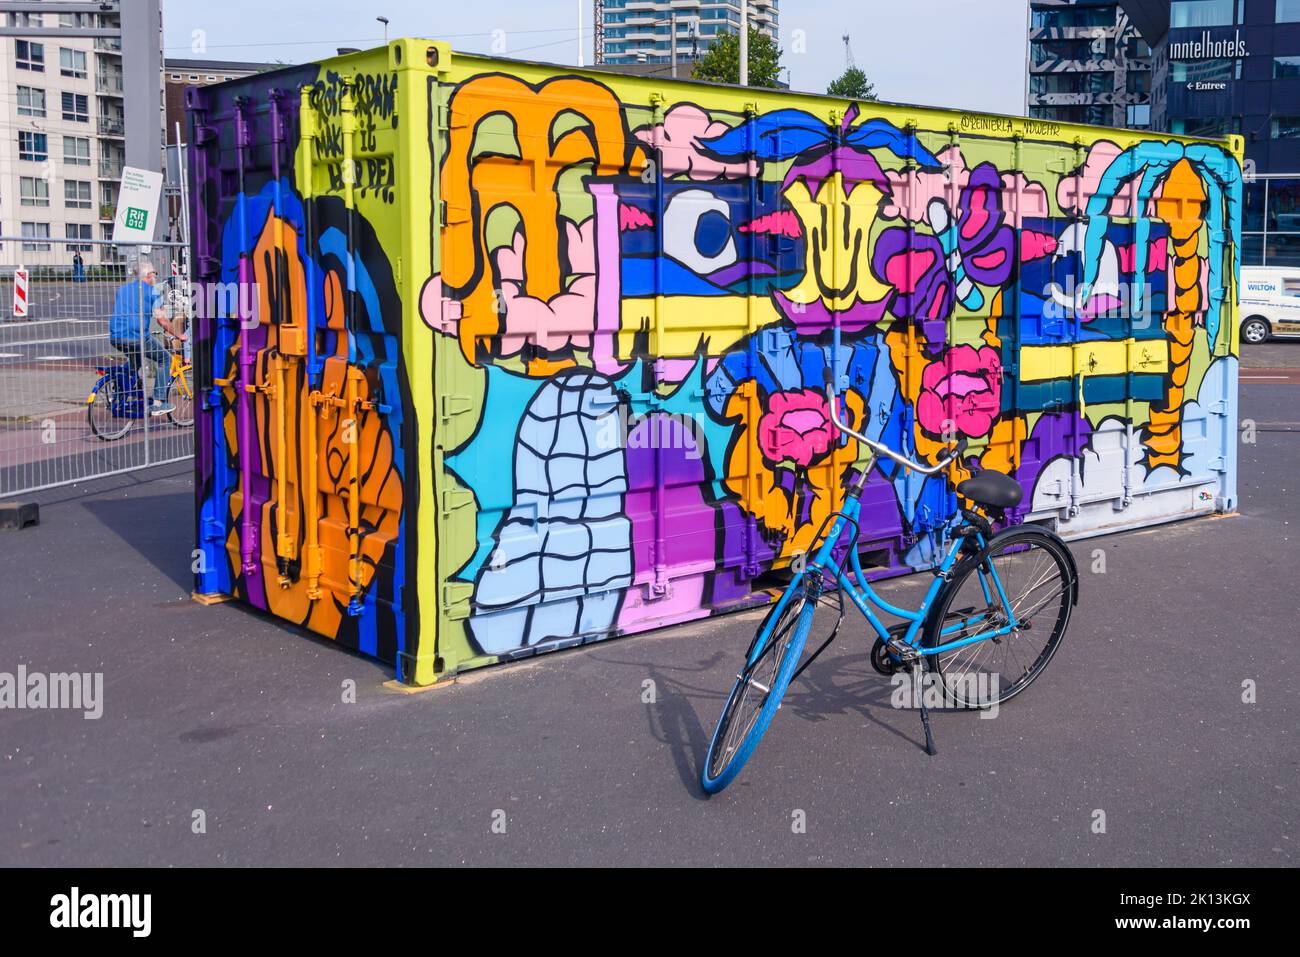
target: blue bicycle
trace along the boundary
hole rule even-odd
[[[870,587],[856,549],[861,492],[869,470],[864,468],[846,490],[844,506],[824,522],[807,553],[812,557],[793,566],[793,577],[764,620],[750,646],[708,747],[700,783],[707,793],[719,793],[739,774],[768,728],[791,681],[813,662],[837,636],[843,619],[845,595],[877,634],[871,657],[873,668],[886,677],[906,670],[917,684],[939,689],[943,700],[962,708],[985,707],[1010,700],[1039,676],[1058,650],[1078,598],[1078,571],[1071,553],[1059,537],[1039,525],[1018,525],[995,533],[993,523],[1004,519],[1004,510],[1021,502],[1022,488],[1017,481],[998,471],[983,470],[957,485],[957,492],[973,506],[960,508],[963,521],[951,532],[951,541],[919,608],[913,611],[888,604]],[[944,470],[967,449],[964,437],[947,457],[933,466],[915,462],[855,431],[841,421],[832,373],[826,370],[826,393],[834,425],[875,452],[928,476]],[[827,639],[805,659],[803,653],[818,607],[832,602],[838,615]],[[937,754],[928,714],[930,693],[916,693],[928,754]],[[873,608],[903,621],[887,627]]]

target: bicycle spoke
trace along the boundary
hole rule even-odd
[[[1058,555],[1040,541],[1014,538],[985,559],[985,563],[967,571],[946,602],[946,608],[972,609],[959,617],[945,613],[945,625],[959,624],[957,629],[936,639],[937,646],[960,640],[976,639],[954,649],[934,655],[933,662],[949,683],[955,697],[961,697],[970,680],[997,674],[1001,681],[999,698],[1033,679],[1054,646],[1056,622],[1034,629],[1028,627],[1039,614],[1055,615],[1058,622],[1072,584]],[[995,634],[1014,621],[1017,627],[1003,635]]]
[[[723,718],[725,723],[718,746],[711,758],[710,771],[716,775],[725,767],[753,730],[766,704],[799,621],[804,603],[802,599],[795,599],[785,608],[757,657],[737,676],[737,684],[733,691],[733,698]]]

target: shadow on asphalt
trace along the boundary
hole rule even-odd
[[[194,580],[191,568],[191,543],[193,536],[193,495],[188,487],[173,493],[144,497],[90,498],[80,504],[105,527],[116,534],[120,539],[187,593],[192,589]]]
[[[704,674],[714,672],[725,656],[719,651],[697,666],[689,669],[677,668],[666,670],[660,665],[649,663],[647,677],[654,682],[659,706],[645,710],[652,738],[668,747],[672,755],[676,771],[686,791],[696,800],[709,800],[700,783],[701,772],[714,722],[727,694],[682,681],[681,672]],[[712,706],[712,711],[703,718],[691,700],[704,700],[706,713]]]
[[[878,673],[860,657],[845,656],[818,662],[802,674],[798,683],[790,686],[782,705],[789,708],[802,719],[812,722],[824,722],[839,714],[856,714],[864,724],[886,732],[924,751],[924,740],[918,712],[914,735],[880,719],[878,714],[893,715],[898,711],[891,702],[894,686],[890,679]]]

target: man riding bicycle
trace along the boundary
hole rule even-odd
[[[154,365],[155,375],[150,415],[159,416],[175,410],[166,400],[170,381],[170,352],[164,339],[150,330],[151,320],[155,320],[168,335],[181,338],[183,333],[169,321],[165,291],[157,285],[157,270],[150,261],[142,259],[137,268],[138,278],[123,285],[117,292],[109,327],[109,339],[112,347],[123,353],[133,365],[138,376],[140,371],[141,353]]]

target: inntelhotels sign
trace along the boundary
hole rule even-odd
[[[1176,41],[1169,42],[1169,60],[1230,58],[1245,57],[1249,54],[1238,30],[1232,39],[1214,39],[1207,29],[1198,40]]]

